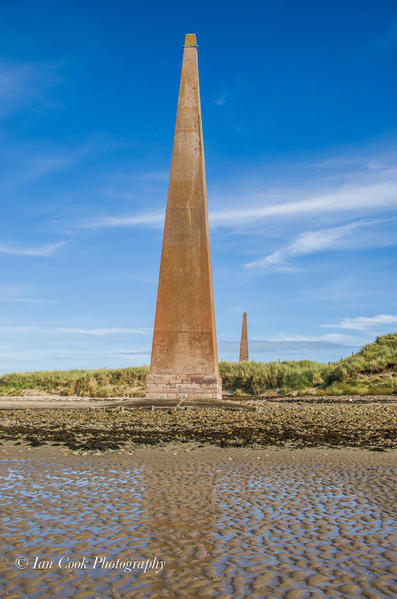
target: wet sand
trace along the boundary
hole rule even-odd
[[[65,448],[46,446],[31,448],[9,442],[3,445],[0,460],[1,534],[0,596],[11,598],[145,598],[277,598],[294,599],[354,597],[380,599],[397,596],[397,533],[395,527],[397,449],[380,453],[357,449],[225,449],[209,447],[187,451],[187,446],[169,445],[162,448],[138,449],[130,453],[109,452],[102,455],[65,453]],[[86,568],[65,568],[70,560],[85,557]],[[27,556],[28,565],[20,570],[14,565],[17,556]],[[47,570],[34,569],[35,555],[46,561]],[[107,559],[108,567],[94,566],[95,556]],[[132,572],[124,572],[120,564],[136,561]],[[142,565],[149,559],[155,566],[143,571]]]

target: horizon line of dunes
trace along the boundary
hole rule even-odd
[[[259,395],[277,393],[288,395],[329,395],[364,394],[381,395],[397,393],[397,333],[377,337],[375,342],[367,345],[354,355],[329,365],[307,360],[274,362],[219,362],[219,368],[224,394],[243,395]],[[99,397],[140,397],[144,395],[146,377],[149,371],[148,365],[127,368],[113,369],[43,371],[7,374],[0,377],[0,395],[22,395],[35,391],[66,396]]]

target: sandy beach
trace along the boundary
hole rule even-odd
[[[32,448],[9,441],[3,444],[0,462],[1,509],[1,572],[0,595],[9,599],[71,597],[78,599],[113,598],[168,598],[205,597],[259,599],[263,597],[293,599],[352,597],[379,599],[397,596],[397,536],[395,525],[397,450],[374,452],[361,449],[284,449],[272,447],[258,450],[250,449],[195,448],[175,444],[157,448],[76,455],[63,447],[43,446]]]

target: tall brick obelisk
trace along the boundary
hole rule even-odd
[[[222,399],[222,390],[218,366],[207,201],[199,83],[196,34],[187,34],[185,40],[167,204],[158,289],[150,371],[147,379],[146,399]]]
[[[243,314],[242,330],[241,334],[240,351],[239,362],[245,361],[249,361],[248,343],[247,324],[247,314],[245,311]]]

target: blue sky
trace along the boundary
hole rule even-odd
[[[72,1],[47,2],[3,2],[0,29],[0,192],[2,210],[0,224],[0,373],[19,370],[113,367],[149,363],[162,237],[184,35],[188,31],[197,33],[219,354],[220,358],[237,360],[242,312],[247,310],[251,357],[258,360],[297,359],[337,360],[384,333],[397,331],[396,282],[397,232],[397,81],[395,73],[397,54],[397,2],[338,1],[321,3],[308,1],[250,2],[153,3]]]

